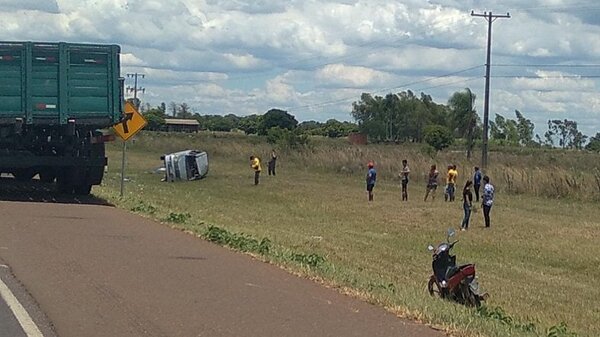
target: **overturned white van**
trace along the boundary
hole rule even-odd
[[[181,180],[185,181],[203,179],[207,174],[209,169],[208,156],[206,152],[194,150],[187,150],[179,152],[164,155],[160,158],[164,160],[165,170],[165,181],[172,182]]]

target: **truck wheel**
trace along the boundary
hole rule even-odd
[[[90,184],[81,184],[83,185],[79,185],[75,186],[74,190],[75,194],[82,195],[88,195],[91,193],[92,185]]]
[[[57,187],[59,192],[61,193],[68,194],[72,194],[73,192],[73,187],[71,183],[68,179],[69,178],[57,178]]]
[[[68,194],[72,194],[73,192],[73,183],[72,170],[65,169],[57,175],[56,179],[57,183],[57,188],[60,193]]]

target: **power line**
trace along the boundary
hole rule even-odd
[[[471,81],[483,79],[484,78],[479,76],[477,77],[465,78],[458,80],[441,84],[427,87],[423,87],[418,89],[415,90],[417,91],[429,90],[431,89],[453,85],[459,83],[464,83],[471,82]]]
[[[336,64],[337,62],[350,59],[356,56],[367,54],[381,48],[391,47],[405,40],[405,36],[389,41],[385,38],[383,38],[367,42],[356,46],[352,46],[352,49],[357,49],[375,45],[373,49],[362,50],[357,52],[337,57],[327,59],[326,63],[320,63],[301,68],[299,71],[308,70],[313,70],[317,68],[329,65]],[[264,74],[272,71],[276,68],[285,69],[297,64],[311,60],[322,58],[322,56],[310,56],[312,57],[303,58],[281,64],[277,64],[272,68],[268,70],[258,71],[238,76],[230,77],[224,80],[227,81],[253,78],[258,74]],[[441,23],[454,21],[454,19],[445,17],[437,23]],[[376,45],[385,42],[387,43],[384,45]]]
[[[575,68],[600,68],[600,64],[493,64],[494,67],[554,67]]]
[[[375,45],[388,40],[385,39],[378,39],[354,46],[350,49],[356,49],[357,51],[353,53],[327,59],[326,63],[319,63],[304,67],[298,70],[313,70],[317,68],[333,64],[337,62],[350,59],[354,57],[370,53],[378,49],[389,46],[385,45],[375,46],[371,49],[362,50],[358,51],[358,49]],[[282,69],[286,69],[307,61],[323,58],[324,57],[319,55],[298,59],[285,63],[276,65],[271,69],[253,72],[245,75],[230,77],[225,80],[228,81],[252,78],[259,74],[264,74],[272,71],[276,68]],[[404,38],[392,40],[389,44],[393,44],[402,41]]]
[[[549,5],[532,7],[522,8],[514,8],[513,11],[546,11],[550,12],[559,11],[561,12],[566,11],[600,10],[600,8],[596,5],[571,6],[558,5],[556,6]]]
[[[410,86],[435,80],[436,79],[444,78],[463,73],[482,67],[482,65],[476,66],[449,73],[429,78],[406,83],[393,87],[376,90],[371,92],[371,94],[375,94],[383,92],[387,92]],[[355,100],[357,96],[353,96],[340,99],[333,100],[312,104],[311,104],[290,108],[290,110],[300,110],[305,109],[314,108],[341,103],[348,101]]]
[[[495,75],[490,77],[495,78],[521,78],[544,79],[559,79],[563,78],[576,79],[581,79],[600,78],[600,75],[558,75],[546,76],[524,75]]]

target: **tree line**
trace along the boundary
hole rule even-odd
[[[165,118],[195,119],[199,122],[201,130],[228,132],[236,130],[242,131],[246,134],[254,134],[266,136],[271,128],[279,128],[301,134],[313,136],[324,136],[333,138],[344,137],[348,136],[351,132],[358,132],[358,125],[354,123],[345,121],[339,121],[335,119],[330,119],[326,122],[310,121],[306,121],[299,123],[294,116],[283,110],[279,109],[271,109],[261,116],[256,114],[245,116],[238,116],[233,114],[221,115],[203,115],[196,113],[192,113],[186,103],[177,104],[173,102],[169,104],[169,111],[167,111],[167,105],[163,103],[156,107],[152,107],[148,104],[141,106],[140,110],[148,122],[146,129],[157,131],[165,130]]]
[[[448,147],[457,139],[462,139],[466,145],[467,154],[470,155],[475,143],[482,138],[483,124],[474,108],[476,96],[467,88],[452,95],[446,104],[436,104],[429,95],[422,93],[418,96],[409,90],[394,94],[390,93],[385,96],[373,96],[367,93],[362,94],[360,100],[353,103],[351,114],[357,122],[359,131],[368,135],[371,141],[417,142],[426,142],[438,150]],[[517,109],[514,119],[497,114],[489,123],[489,134],[491,143],[510,146],[549,147],[559,147],[565,149],[577,149],[600,150],[600,132],[588,139],[578,128],[577,122],[569,119],[547,121],[547,130],[542,136],[534,134],[535,124]]]
[[[273,138],[293,138],[297,140],[307,136],[345,137],[354,132],[366,134],[371,142],[403,142],[426,143],[438,150],[448,147],[458,140],[465,145],[469,157],[475,144],[482,139],[483,127],[482,122],[474,108],[476,97],[469,88],[452,94],[445,105],[434,102],[430,95],[423,93],[416,95],[410,90],[380,96],[364,93],[360,96],[360,100],[353,102],[351,114],[356,123],[331,119],[325,122],[311,121],[298,122],[294,116],[282,109],[271,109],[262,115],[238,116],[234,114],[220,115],[205,115],[194,113],[188,104],[171,102],[152,107],[148,104],[141,106],[141,110],[148,121],[147,130],[165,130],[165,118],[197,119],[202,130],[230,132],[236,130],[249,134],[268,136],[270,131]],[[589,138],[580,131],[576,121],[565,119],[548,120],[547,129],[542,136],[534,134],[535,124],[516,109],[514,119],[497,114],[489,123],[489,135],[491,143],[505,146],[556,147],[567,149],[584,149],[600,151],[600,132]]]

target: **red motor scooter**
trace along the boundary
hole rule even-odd
[[[456,257],[450,254],[450,251],[458,241],[450,242],[450,238],[454,236],[456,231],[449,229],[446,242],[439,244],[437,249],[430,245],[428,250],[433,252],[432,256],[433,258],[432,265],[433,273],[430,278],[428,284],[428,291],[433,297],[436,293],[442,298],[446,298],[451,299],[463,304],[476,307],[480,306],[482,300],[487,300],[488,293],[481,293],[475,274],[475,264],[469,264],[458,266],[456,264]]]

